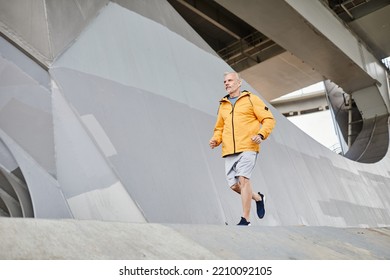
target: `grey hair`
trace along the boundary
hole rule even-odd
[[[230,74],[235,74],[237,79],[237,80],[241,81],[241,77],[240,77],[239,73],[235,72],[224,72],[224,77],[225,77]]]

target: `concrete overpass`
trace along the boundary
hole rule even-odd
[[[1,171],[0,214],[9,217],[34,217],[38,219],[57,219],[93,220],[109,222],[207,225],[225,227],[236,223],[241,210],[239,200],[226,186],[223,171],[223,162],[218,151],[209,151],[208,144],[214,123],[218,101],[223,94],[222,73],[232,69],[186,22],[167,1],[107,1],[83,2],[42,0],[34,2],[0,2],[0,28],[2,36],[0,40],[0,131]],[[390,224],[390,161],[388,153],[388,130],[387,117],[389,96],[386,71],[379,62],[329,11],[320,1],[246,1],[247,7],[234,7],[236,1],[217,1],[238,14],[264,8],[264,21],[266,10],[283,12],[279,32],[292,25],[291,32],[299,32],[305,40],[320,38],[314,42],[325,59],[320,61],[312,52],[317,48],[307,49],[301,53],[328,78],[333,77],[344,90],[351,91],[368,128],[360,131],[365,132],[380,127],[360,142],[364,152],[371,151],[371,147],[380,147],[379,151],[367,154],[378,156],[369,164],[357,162],[331,152],[304,134],[270,106],[277,120],[277,126],[271,138],[263,144],[259,162],[253,178],[255,189],[264,191],[268,197],[266,219],[259,221],[254,215],[251,222],[261,230],[270,230],[277,225],[293,229],[298,226],[345,228],[384,228]],[[322,24],[322,17],[344,36],[333,38]],[[244,88],[261,95],[247,79]],[[252,25],[266,25],[253,16],[249,16]],[[373,140],[387,138],[386,146]],[[287,42],[291,48],[301,45],[296,42]]]

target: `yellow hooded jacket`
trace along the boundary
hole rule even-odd
[[[222,144],[222,157],[233,154],[245,151],[254,151],[259,152],[261,146],[250,139],[257,134],[262,134],[263,139],[267,139],[276,124],[273,116],[269,109],[261,99],[257,96],[248,91],[242,91],[234,106],[228,99],[228,95],[221,99],[216,122],[212,139],[216,140],[218,145]]]

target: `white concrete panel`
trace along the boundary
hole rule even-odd
[[[0,140],[0,166],[9,172],[10,172],[17,168],[18,167],[17,163],[10,152],[6,146],[3,141]]]
[[[64,218],[71,218],[72,216],[59,185],[57,181],[44,169],[12,139],[0,129],[0,137],[9,149],[20,167],[26,181],[26,183],[29,189],[32,201],[34,213],[34,217],[39,218],[55,218],[59,219]]]
[[[81,119],[92,135],[94,139],[106,157],[108,157],[117,154],[117,152],[114,146],[110,140],[108,136],[101,125],[99,123],[94,116],[95,115],[88,114],[90,115],[85,115],[81,116]]]
[[[90,192],[95,190],[104,189],[118,181],[117,177],[114,173],[102,154],[88,134],[83,126],[80,118],[73,112],[60,92],[54,81],[53,82],[52,94],[54,130],[57,172],[57,178],[67,199],[81,194]],[[126,196],[123,199],[115,203],[109,199],[106,202],[116,207],[108,207],[106,217],[118,220],[124,219],[128,222],[130,217],[135,221],[139,221],[142,214],[127,192],[120,188],[121,192],[117,191],[115,197]],[[75,213],[80,215],[78,203],[84,203],[86,200],[79,199],[72,200],[71,210],[75,209]],[[101,206],[101,199],[89,200],[89,208],[94,208],[99,209]],[[102,219],[101,212],[91,210],[87,216],[92,219]],[[127,214],[117,210],[118,209],[126,209]],[[107,193],[112,194],[109,190]]]
[[[110,3],[81,35],[72,47],[68,50],[55,62],[54,67],[65,67],[94,75],[161,95],[186,104],[194,108],[214,113],[215,109],[212,104],[203,102],[203,97],[197,93],[208,91],[211,97],[219,98],[223,93],[223,83],[216,84],[212,81],[221,81],[223,72],[231,70],[223,61],[186,40],[167,28],[150,19],[128,10],[114,3]],[[202,66],[206,64],[209,70],[219,70],[206,72]],[[148,80],[152,77],[153,81]]]
[[[124,7],[138,14],[157,22],[162,25],[189,41],[193,43],[206,51],[214,54],[218,57],[214,50],[207,44],[201,36],[197,34],[194,30],[181,16],[177,16],[177,11],[166,1],[157,0],[139,1],[117,0],[112,1],[115,2]]]
[[[111,186],[87,192],[68,198],[69,206],[75,218],[78,219],[113,221],[132,222],[146,222],[145,218],[140,212],[138,208],[131,199],[123,186],[120,182],[116,182]]]
[[[51,59],[55,59],[73,40],[75,40],[82,30],[87,26],[89,22],[95,18],[101,8],[105,6],[110,0],[86,0],[62,1],[44,0],[48,32],[50,36],[46,39],[50,41],[51,53]]]
[[[0,108],[0,127],[11,137],[44,168],[55,177],[54,147],[52,129],[52,119],[50,114],[46,112],[42,108],[37,108],[28,104],[33,95],[29,96],[26,94],[22,100],[22,101],[16,98],[11,98],[7,104],[2,108]],[[48,96],[38,95],[43,104],[47,105]],[[17,97],[16,93],[13,97]]]
[[[30,77],[25,73],[21,71],[20,70],[15,64],[7,60],[0,56],[0,83],[1,87],[6,87],[19,86],[26,85],[24,86],[30,85],[30,86],[39,84],[34,80],[34,79]]]
[[[0,60],[3,58],[9,62],[16,65],[25,72],[31,77],[35,80],[34,83],[38,83],[44,87],[49,88],[49,83],[50,79],[48,73],[39,65],[29,57],[23,53],[18,49],[2,37],[0,37]],[[0,66],[3,63],[0,62]],[[2,65],[0,69],[3,67]]]
[[[214,118],[196,110],[192,110],[184,104],[147,92],[93,76],[66,69],[57,68],[51,71],[67,99],[80,116],[91,112],[99,122],[117,151],[117,154],[106,158],[123,184],[145,214],[148,221],[183,222],[189,223],[197,221],[201,223],[224,223],[224,216],[214,182],[221,181],[220,188],[228,190],[223,175],[223,166],[218,150],[212,157],[207,142],[203,139],[209,139],[213,126]],[[205,159],[212,159],[220,163],[209,170],[212,164]],[[222,175],[214,179],[214,168]],[[197,207],[202,202],[203,207]]]
[[[74,114],[57,88],[54,88],[52,93],[53,109],[54,135],[57,172],[57,177],[67,197],[71,197],[80,193],[113,184],[117,179],[107,165],[98,148],[95,147],[95,143],[92,141],[82,125],[81,120]]]

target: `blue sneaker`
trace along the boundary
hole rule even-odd
[[[250,226],[251,225],[250,222],[249,222],[243,217],[241,217],[241,219],[239,223],[236,225],[241,226]]]
[[[265,196],[259,192],[257,193],[261,196],[262,200],[260,201],[256,201],[257,213],[258,216],[261,220],[264,217],[265,213]]]

